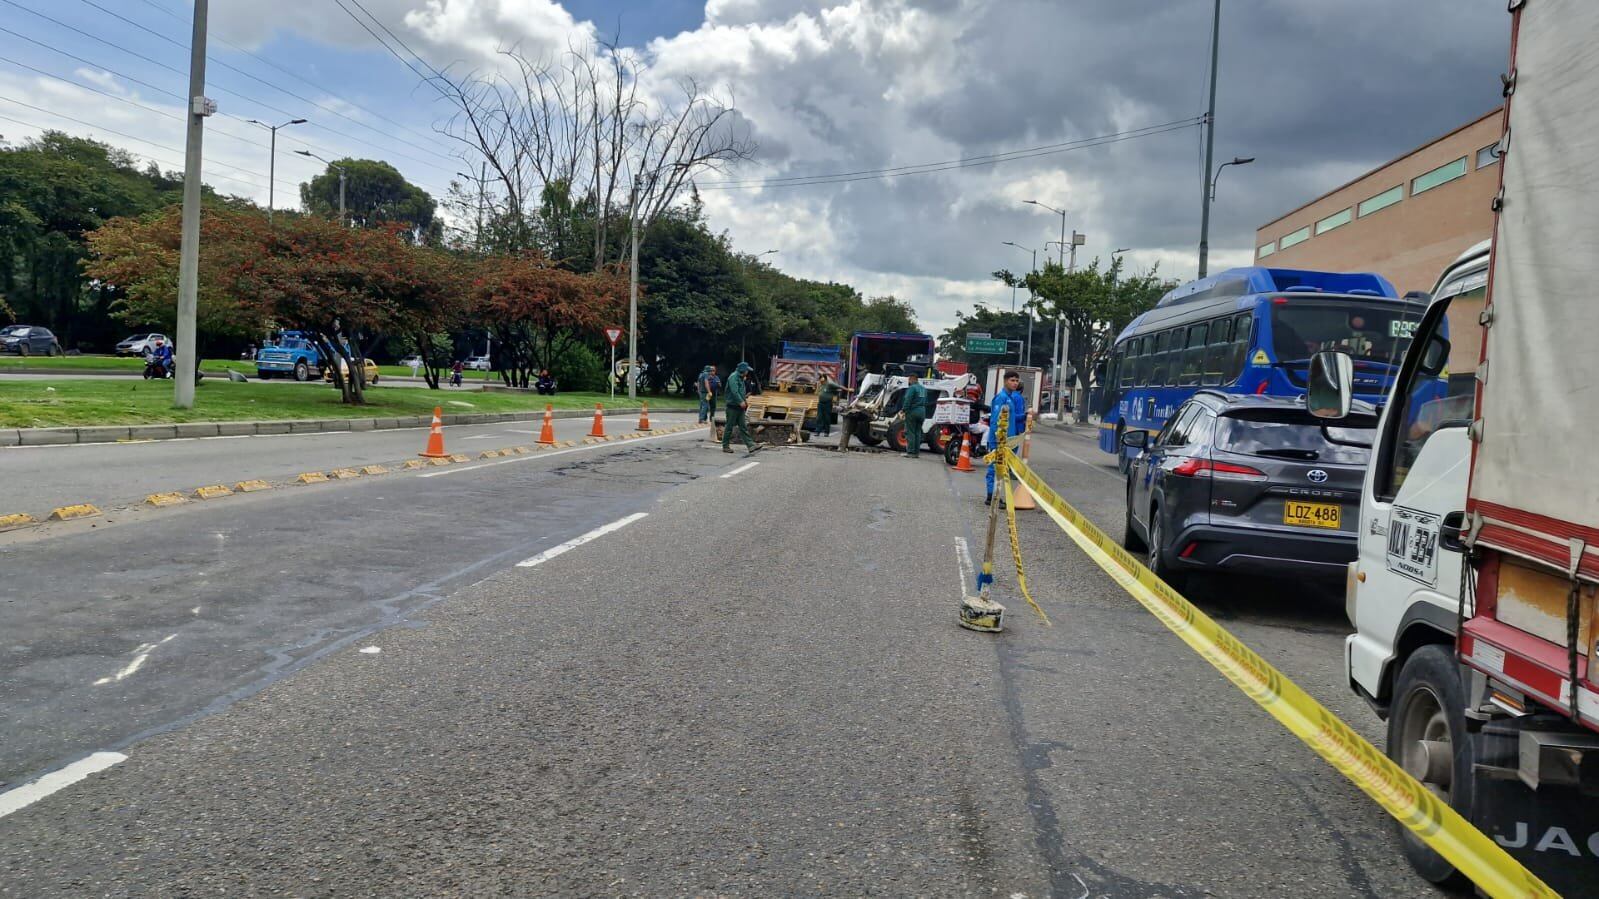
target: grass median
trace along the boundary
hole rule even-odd
[[[16,370],[59,372],[65,377],[74,374],[139,374],[144,366],[143,358],[98,355],[63,356],[51,357],[36,355],[24,356],[7,354],[0,356],[0,374]],[[242,360],[224,360],[202,359],[201,368],[208,374],[232,369],[253,376],[256,370],[253,362]]]
[[[243,383],[207,378],[198,385],[194,409],[173,409],[171,381],[40,380],[0,382],[0,427],[15,428],[146,424],[209,421],[393,417],[429,414],[438,405],[447,413],[498,413],[542,410],[548,401],[558,409],[591,409],[597,402],[609,408],[630,406],[623,396],[613,402],[606,394],[568,393],[549,398],[532,394],[486,393],[478,391],[377,386],[368,389],[366,405],[343,405],[338,392],[326,384]],[[678,398],[648,397],[651,408],[663,411],[694,408],[694,401]]]

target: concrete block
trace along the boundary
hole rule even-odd
[[[341,431],[346,432],[352,430],[350,421],[341,419],[321,421],[321,430],[330,432],[335,431]]]
[[[78,428],[31,428],[20,430],[20,445],[27,446],[73,444],[78,442]]]
[[[399,428],[403,426],[409,426],[409,424],[402,425],[402,421],[408,422],[412,419],[388,418],[378,418],[374,420],[374,429],[382,430]]]
[[[20,434],[19,429],[0,429],[0,446],[15,446],[20,445]]]
[[[219,432],[217,422],[198,422],[196,423],[181,423],[176,425],[176,436],[193,438],[218,436]]]
[[[138,440],[156,440],[171,439],[176,437],[176,425],[141,425],[129,427],[129,439]]]
[[[240,436],[253,435],[258,433],[259,422],[222,422],[217,424],[218,436]]]
[[[441,424],[447,426],[472,423],[466,420],[467,416],[455,413],[449,413],[441,415]],[[431,419],[429,419],[429,424],[431,423]]]
[[[347,422],[349,431],[370,431],[376,428],[376,419],[352,419]]]
[[[293,420],[286,423],[289,425],[289,433],[317,433],[324,431],[323,422],[319,420]]]
[[[286,434],[291,433],[291,422],[285,421],[265,421],[256,423],[254,433],[261,435],[267,435]]]
[[[126,426],[119,427],[113,426],[98,426],[94,427],[82,427],[78,428],[79,443],[109,443],[129,439],[130,428]]]

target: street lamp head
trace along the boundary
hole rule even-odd
[[[312,158],[316,158],[312,152],[307,150],[302,149],[293,151],[298,155],[300,155]]]
[[[1230,164],[1237,165],[1243,165],[1251,163],[1255,161],[1255,157],[1235,157]]]
[[[302,118],[295,118],[286,123],[290,125],[306,123],[309,120]]]

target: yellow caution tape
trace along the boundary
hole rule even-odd
[[[1492,897],[1554,897],[1558,895],[1500,847],[1308,694],[1156,576],[1066,502],[1011,452],[1003,462],[1029,487],[1046,512],[1087,555],[1151,613],[1274,718]]]
[[[997,477],[1003,484],[1008,533],[1016,570],[1016,576],[1019,589],[1024,599],[1038,615],[1045,626],[1052,626],[1052,622],[1030,593],[1026,581],[1015,514],[1015,507],[1008,465],[1002,465],[996,472]],[[1016,458],[1007,448],[1004,453],[1007,457]]]

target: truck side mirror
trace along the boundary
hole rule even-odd
[[[1335,420],[1347,417],[1351,411],[1353,396],[1353,361],[1349,354],[1340,351],[1326,350],[1317,353],[1310,358],[1307,398],[1308,412],[1318,418]]]
[[[1149,435],[1148,431],[1144,430],[1128,430],[1123,433],[1121,439],[1122,444],[1127,447],[1139,449],[1143,449],[1147,447]]]

